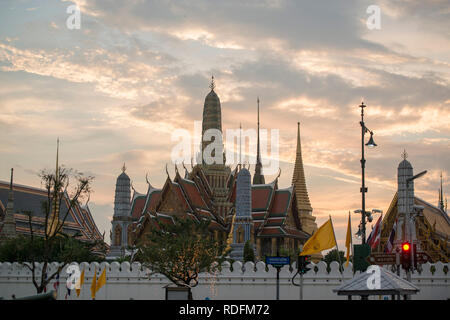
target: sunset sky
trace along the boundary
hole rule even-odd
[[[167,162],[172,178],[174,173],[170,152],[176,143],[170,138],[175,129],[194,130],[194,121],[200,121],[211,75],[215,77],[216,91],[222,102],[222,128],[256,128],[256,98],[260,97],[261,129],[280,129],[280,188],[291,184],[296,143],[297,121],[301,123],[302,150],[309,195],[319,226],[332,215],[341,249],[344,241],[348,212],[360,208],[361,151],[360,102],[366,102],[366,124],[373,132],[378,147],[366,151],[367,207],[386,211],[397,187],[397,169],[404,148],[416,173],[428,169],[427,174],[415,182],[416,196],[437,205],[441,170],[444,178],[444,193],[450,192],[450,4],[446,0],[370,1],[209,0],[51,1],[0,1],[0,180],[9,181],[10,168],[14,167],[15,183],[39,187],[38,170],[55,167],[56,137],[60,137],[60,163],[95,177],[89,205],[101,232],[106,231],[108,241],[113,209],[115,183],[124,162],[135,189],[143,194],[147,191],[146,172],[153,186],[161,187],[166,179],[165,166]],[[81,11],[81,28],[70,30],[66,25],[68,6],[77,3]],[[378,5],[381,10],[381,29],[370,30],[366,25],[369,5]],[[354,234],[360,216],[352,213]],[[266,176],[266,181],[271,181],[275,176]]]

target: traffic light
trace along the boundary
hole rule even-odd
[[[298,262],[299,268],[298,270],[300,274],[304,274],[308,272],[311,268],[308,268],[308,265],[311,263],[310,258],[312,256],[299,256],[299,258]]]
[[[401,248],[401,263],[404,270],[407,271],[411,268],[411,253],[412,247],[410,243],[408,242],[403,242]]]

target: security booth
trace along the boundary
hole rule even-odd
[[[164,286],[165,290],[165,300],[193,300],[191,289],[190,287],[185,287],[175,286],[171,284]]]
[[[418,293],[421,290],[412,283],[381,267],[373,266],[377,268],[375,273],[370,270],[361,273],[348,282],[333,290],[338,295],[347,295],[349,300],[352,300],[352,296],[360,296],[362,300],[368,300],[368,296],[377,296],[390,295],[392,300],[400,300],[402,296],[406,301],[409,295]]]

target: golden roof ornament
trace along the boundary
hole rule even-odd
[[[405,160],[408,158],[408,155],[405,149],[404,149],[403,153],[401,155],[404,161]]]

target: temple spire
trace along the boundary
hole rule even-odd
[[[262,173],[262,167],[260,149],[260,134],[259,136],[260,131],[259,110],[259,105],[260,101],[258,96],[257,101],[257,155],[255,169],[255,173],[253,179],[253,184],[265,184],[265,181],[264,176]]]
[[[445,208],[444,204],[443,187],[443,181],[442,170],[441,172],[440,177],[440,181],[439,198],[439,203],[438,205],[439,209],[443,210],[444,212]]]
[[[201,162],[205,165],[205,157],[210,156],[215,157],[216,151],[221,155],[223,150],[222,134],[221,111],[220,99],[214,90],[215,88],[214,75],[211,78],[211,84],[208,86],[212,89],[205,98],[204,106],[203,111],[202,124],[201,155],[202,157]],[[205,150],[209,144],[213,142],[218,143],[218,147],[212,150],[211,154],[204,155]],[[219,136],[217,136],[217,129],[219,132]],[[224,158],[224,160],[222,164],[226,163]],[[214,129],[211,132],[210,129]]]
[[[301,148],[300,131],[300,122],[298,122],[297,143],[296,157],[293,176],[292,183],[294,185],[297,202],[297,206],[299,210],[303,210],[312,211],[312,208],[310,202],[306,185],[306,181],[304,171],[302,156]]]

